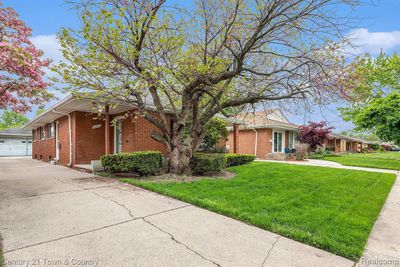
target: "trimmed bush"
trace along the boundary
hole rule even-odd
[[[101,162],[105,170],[113,172],[132,173],[136,173],[140,175],[147,175],[154,174],[160,171],[162,167],[163,160],[163,156],[160,152],[156,151],[139,151],[141,152],[123,153],[113,154],[109,155],[105,155],[101,157]]]
[[[199,153],[195,153],[191,159],[190,163],[192,170],[194,174],[202,174],[210,172],[218,172],[225,168],[226,166],[226,158],[224,154],[217,154]]]
[[[251,162],[255,160],[255,155],[247,154],[225,154],[226,162],[226,167],[235,166],[246,164]]]
[[[379,144],[375,143],[370,145],[372,149],[376,151],[380,150],[381,146]]]

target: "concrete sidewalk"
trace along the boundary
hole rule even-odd
[[[266,160],[258,159],[255,161],[264,162],[269,162],[286,164],[290,164],[308,166],[316,166],[325,167],[336,168],[345,169],[358,170],[374,172],[378,172],[391,173],[398,174],[399,172],[400,171],[386,169],[372,168],[362,167],[350,166],[346,166],[336,162],[324,160],[310,159],[309,159],[302,161],[286,161],[270,160]]]
[[[3,238],[3,245],[6,266],[153,266],[353,266],[354,262],[321,250],[212,212],[196,207],[180,201],[112,180],[97,178],[89,174],[24,158],[0,158],[0,232]]]
[[[400,266],[400,175],[398,175],[395,183],[390,192],[382,210],[373,228],[363,254],[356,266],[359,266]]]

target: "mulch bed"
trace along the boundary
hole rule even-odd
[[[140,180],[150,181],[165,182],[188,182],[205,179],[222,179],[227,180],[232,179],[235,175],[235,173],[228,171],[223,170],[223,171],[216,173],[209,173],[202,176],[195,175],[191,176],[184,175],[168,174],[170,173],[151,176],[140,176],[136,174],[128,173],[98,173],[104,180],[104,177],[115,178],[132,178]]]

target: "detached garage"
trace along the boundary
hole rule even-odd
[[[27,131],[22,129],[7,129],[5,130],[0,130],[0,156],[31,156],[32,152],[32,136],[31,131]]]

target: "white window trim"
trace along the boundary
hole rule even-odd
[[[40,140],[45,140],[46,138],[46,130],[45,126],[42,126],[40,129]],[[44,128],[44,132],[43,130]]]
[[[296,147],[296,138],[297,132],[293,131],[289,131],[288,140],[289,144],[288,142],[288,148],[291,149],[295,149]],[[290,141],[292,141],[292,143],[293,147],[290,147]],[[292,135],[292,138],[289,137]],[[290,140],[291,139],[293,140]]]
[[[117,146],[116,142],[117,138],[116,139],[117,129],[117,124],[120,124],[121,129],[120,130],[122,133],[122,121],[117,118],[117,120],[114,126],[114,154],[118,153],[117,152]],[[121,144],[121,151],[119,153],[123,152],[122,151],[122,140],[120,140]]]
[[[273,128],[272,135],[272,153],[284,153],[285,145],[285,132],[284,130],[274,129]],[[278,133],[282,133],[282,147],[281,151],[279,151],[275,152],[275,132]]]
[[[55,132],[55,122],[50,122],[52,123],[48,123],[47,133],[48,133],[47,135],[48,139],[54,138]],[[51,131],[51,127],[53,127],[53,135],[50,135]]]

